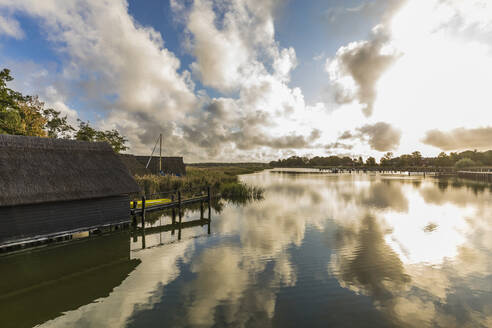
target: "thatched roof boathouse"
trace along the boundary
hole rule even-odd
[[[129,221],[129,194],[138,192],[139,188],[124,165],[108,144],[46,138],[0,135],[0,245],[69,232],[122,223]]]

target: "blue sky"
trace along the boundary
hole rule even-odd
[[[165,133],[170,153],[184,155],[193,160],[269,160],[296,154],[311,156],[318,155],[381,156],[388,151],[402,153],[419,149],[425,154],[468,148],[486,149],[491,146],[492,128],[479,119],[491,104],[485,86],[490,84],[492,20],[492,4],[482,0],[471,0],[465,3],[458,0],[313,0],[309,1],[281,0],[191,0],[101,1],[19,0],[0,0],[0,64],[11,69],[15,79],[11,86],[25,93],[38,95],[47,105],[64,112],[75,125],[77,118],[89,121],[100,128],[116,128],[130,140],[131,153],[147,153],[158,133]],[[431,119],[420,120],[423,115]]]

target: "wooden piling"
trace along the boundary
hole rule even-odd
[[[172,224],[175,224],[176,220],[176,214],[174,206],[172,209]],[[171,197],[171,201],[174,202],[174,193]],[[174,232],[173,233],[174,235]]]
[[[133,203],[133,211],[134,209],[132,219],[133,226],[136,226],[137,224],[137,216],[136,211],[138,203],[138,201],[134,200]]]
[[[178,232],[178,240],[181,240],[181,236],[182,224],[182,213],[180,208],[178,211],[179,215]]]
[[[181,194],[180,190],[178,190],[178,211],[180,216],[181,214],[181,204],[182,206]]]
[[[145,227],[145,205],[146,207],[145,200],[146,202],[145,196],[142,196],[142,212],[141,217],[142,225],[142,229],[146,228]]]

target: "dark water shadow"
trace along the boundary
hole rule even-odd
[[[99,298],[108,296],[114,288],[122,283],[126,278],[139,264],[140,260],[130,258],[130,241],[128,232],[121,232],[108,235],[72,241],[66,244],[47,247],[22,253],[7,255],[0,257],[0,271],[2,275],[0,282],[0,324],[1,328],[12,327],[31,327],[55,318],[67,311],[74,310]]]

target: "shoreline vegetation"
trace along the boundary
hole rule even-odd
[[[317,156],[312,158],[297,156],[292,156],[288,158],[270,162],[268,166],[279,168],[315,168],[350,167],[362,169],[377,169],[399,171],[405,170],[418,171],[427,170],[452,172],[467,169],[492,168],[492,150],[481,152],[474,150],[468,150],[461,152],[452,152],[448,154],[441,152],[437,157],[423,157],[419,151],[415,151],[410,154],[405,154],[395,157],[392,152],[388,152],[382,157],[378,164],[374,157],[369,157],[364,161],[362,157],[354,158],[347,156],[334,156],[323,157]]]
[[[135,175],[134,177],[141,190],[140,196],[146,195],[146,197],[175,190],[180,190],[184,196],[188,193],[195,192],[199,190],[206,192],[207,187],[210,186],[212,195],[219,195],[223,199],[241,203],[251,200],[257,200],[262,199],[264,190],[262,188],[246,184],[240,181],[238,176],[240,175],[253,173],[261,171],[269,167],[267,164],[253,163],[247,163],[235,164],[231,163],[217,164],[212,164],[195,164],[187,165],[187,169],[186,176],[179,177],[170,175],[162,176],[150,174],[144,175]]]

